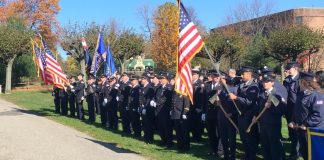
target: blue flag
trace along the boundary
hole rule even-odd
[[[324,158],[324,154],[323,150],[324,146],[324,129],[314,128],[310,128],[307,130],[308,134],[308,159],[311,160],[323,160]]]
[[[110,45],[108,44],[107,54],[106,58],[105,73],[106,76],[110,77],[115,74],[117,70],[116,69],[114,61],[112,54],[112,52],[110,48]]]
[[[98,36],[96,51],[93,57],[93,59],[90,72],[91,73],[96,76],[96,74],[100,67],[101,62],[106,60],[106,50],[104,42],[103,34],[100,32]]]

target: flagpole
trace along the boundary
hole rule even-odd
[[[206,46],[207,45],[204,45],[204,49],[207,54],[209,57],[214,67],[219,75],[219,76],[221,75],[219,70],[220,64],[219,62],[215,62],[208,50]],[[237,105],[233,99],[231,99],[235,107],[239,114],[240,115],[241,115],[241,111],[239,109]],[[231,93],[228,88],[227,84],[222,82],[221,80],[221,82],[224,86],[227,92],[230,93]]]

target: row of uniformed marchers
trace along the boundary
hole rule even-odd
[[[253,78],[254,72],[251,67],[242,67],[240,71],[241,76],[237,77],[234,69],[230,69],[228,75],[220,75],[215,70],[210,70],[204,79],[198,70],[193,70],[193,105],[189,101],[188,97],[180,95],[174,90],[175,79],[173,75],[165,73],[156,74],[151,72],[146,73],[142,76],[124,74],[109,78],[102,76],[98,79],[90,75],[86,85],[82,80],[84,75],[79,74],[76,82],[72,76],[64,90],[54,89],[55,112],[67,115],[69,107],[70,116],[75,117],[76,112],[78,118],[84,120],[83,100],[87,101],[89,121],[94,123],[96,114],[100,114],[102,126],[112,129],[118,129],[118,110],[122,125],[122,131],[140,138],[143,133],[145,142],[152,143],[154,134],[158,133],[161,138],[160,145],[169,148],[173,146],[173,129],[176,133],[177,148],[182,151],[189,151],[191,141],[200,143],[205,127],[207,131],[210,150],[209,154],[215,157],[220,156],[226,159],[234,160],[236,156],[236,135],[239,134],[244,152],[244,160],[256,160],[257,149],[260,143],[264,159],[275,160],[288,159],[296,159],[300,156],[307,160],[307,146],[306,127],[316,127],[324,129],[324,99],[323,86],[324,72],[319,70],[316,76],[310,73],[299,72],[299,67],[297,63],[288,63],[286,67],[287,76],[282,85],[277,79],[272,69],[265,67],[258,71],[258,77]],[[288,127],[291,144],[289,149],[290,157],[285,157],[285,151],[283,147],[281,131],[282,127]],[[282,117],[286,118],[289,126],[282,126]]]

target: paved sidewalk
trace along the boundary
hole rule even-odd
[[[30,114],[24,110],[13,104],[0,99],[0,160],[142,160],[144,158],[134,153],[129,152],[116,147],[114,145],[98,141],[80,132],[73,129],[50,120],[46,118]]]

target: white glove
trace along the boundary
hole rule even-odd
[[[186,120],[187,118],[187,116],[183,114],[182,117],[183,120]]]
[[[153,99],[152,101],[151,99],[150,104],[152,107],[156,107],[156,103]]]
[[[129,107],[126,107],[126,111],[129,111]]]
[[[81,100],[84,100],[84,97],[82,95]]]
[[[201,119],[203,120],[201,121],[206,121],[206,114],[202,114]]]
[[[104,100],[104,103],[108,103],[108,101],[106,97]]]
[[[116,100],[119,101],[119,97],[117,95]]]
[[[70,88],[73,89],[75,87],[72,85],[70,85]]]
[[[200,113],[202,110],[198,108],[195,109],[197,113]]]
[[[143,109],[142,111],[142,115],[145,115],[146,113],[146,109]]]
[[[117,85],[116,83],[116,87],[119,88],[120,86],[119,82]]]

